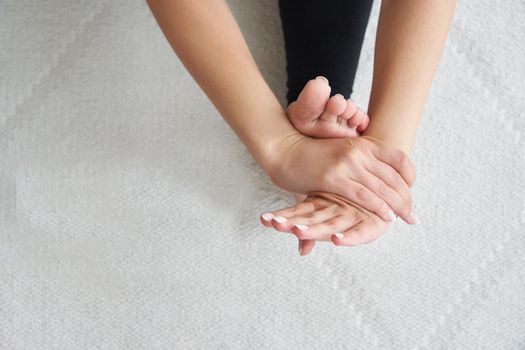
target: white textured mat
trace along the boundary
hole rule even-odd
[[[309,257],[299,258],[294,237],[269,231],[257,221],[262,210],[291,203],[288,194],[274,188],[174,55],[143,1],[0,1],[0,349],[19,349],[525,349],[525,186],[525,40],[525,7],[522,1],[459,1],[446,49],[420,126],[413,156],[418,176],[413,195],[422,224],[410,227],[399,220],[380,240],[368,245],[348,249],[320,243]],[[285,93],[284,53],[276,2],[230,1],[262,71],[283,102]],[[368,30],[354,97],[366,107],[372,64],[373,41],[379,6],[376,2]]]

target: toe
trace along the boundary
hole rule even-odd
[[[298,123],[300,125],[310,123],[314,121],[322,114],[325,109],[325,106],[329,98],[331,89],[326,78],[318,77],[309,81],[302,90],[296,101],[289,105],[288,111],[290,118],[294,124]]]
[[[351,127],[356,127],[357,131],[361,132],[365,130],[367,127],[369,123],[369,116],[364,112],[361,109],[357,108],[357,110],[353,116],[348,120],[348,126]]]
[[[340,94],[336,94],[329,99],[324,110],[319,119],[325,122],[333,123],[337,123],[338,119],[338,116],[342,114],[346,109],[347,103],[344,97]]]
[[[347,120],[351,118],[357,111],[357,105],[350,99],[348,99],[346,108],[342,114],[340,116],[342,119]]]
[[[370,118],[368,114],[362,111],[361,110],[362,115],[362,119],[360,123],[357,126],[357,131],[362,132],[368,127],[370,120]]]

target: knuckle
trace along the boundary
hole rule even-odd
[[[355,197],[363,201],[367,201],[370,197],[368,190],[365,187],[361,186],[355,191]]]
[[[357,157],[358,151],[356,147],[352,147],[352,148],[347,149],[346,148],[342,154],[342,159],[344,162],[349,161],[355,161]]]
[[[394,154],[394,157],[398,165],[402,166],[406,166],[408,162],[408,156],[403,151],[397,150],[396,150]]]
[[[390,175],[390,181],[395,188],[399,188],[403,187],[404,183],[404,182],[400,177],[397,172],[393,171],[392,171]]]
[[[327,167],[326,173],[330,174],[330,176],[335,176],[343,174],[347,161],[345,160],[341,157],[339,157],[332,164]]]
[[[389,205],[384,202],[383,203],[381,206],[380,211],[381,212],[383,216],[388,216],[388,212],[389,213],[391,209]]]
[[[327,170],[321,173],[319,181],[320,188],[322,188],[325,186],[329,185],[332,181],[333,175],[333,171],[330,170],[332,169],[327,169]]]
[[[386,183],[380,180],[379,180],[377,184],[377,189],[378,193],[382,196],[388,193],[388,189]]]

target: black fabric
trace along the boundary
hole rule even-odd
[[[307,81],[321,75],[327,77],[332,88],[331,95],[339,93],[348,99],[351,95],[365,32],[371,12],[372,0],[279,0],[279,7],[285,43],[287,66],[287,83],[288,91],[287,96],[288,104],[296,100]]]

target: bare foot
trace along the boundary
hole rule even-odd
[[[366,128],[369,122],[369,118],[367,114],[357,107],[355,103],[350,99],[346,100],[342,95],[338,94],[330,97],[331,88],[326,78],[320,76],[315,79],[310,80],[304,87],[297,100],[293,102],[288,106],[287,111],[288,116],[295,128],[303,134],[317,138],[328,138],[351,137],[359,136]]]
[[[365,209],[343,197],[331,193],[318,191],[309,193],[308,197],[302,202],[280,210],[267,212],[261,215],[260,219],[264,226],[271,227],[282,232],[289,232],[295,234],[300,241],[299,248],[300,255],[308,255],[314,247],[316,241],[330,241],[337,245],[352,246],[369,243],[380,237],[389,226],[390,222],[384,220],[374,213]]]
[[[290,120],[296,129],[304,134],[312,137],[321,138],[356,137],[365,130],[369,122],[369,116],[358,108],[352,100],[347,100],[339,94],[330,97],[331,88],[326,78],[321,76],[311,80],[305,85],[297,100],[288,105],[287,113]],[[329,235],[333,233],[332,224],[342,229],[351,224],[356,224],[355,218],[363,214],[350,205],[345,204],[346,199],[329,193],[318,192],[317,196],[311,193],[308,198],[305,194],[292,193],[297,204],[291,207],[274,212],[265,213],[261,217],[261,221],[265,226],[272,227],[280,231],[295,233],[299,240],[299,254],[308,255],[314,247],[316,240],[330,240]],[[309,227],[308,234],[299,229],[306,228],[305,223],[313,226]],[[332,220],[331,224],[322,222],[321,219]],[[368,211],[367,216],[376,215]],[[341,199],[335,203],[337,196]],[[295,228],[294,223],[300,224]],[[377,216],[380,222],[384,221]],[[302,222],[293,222],[298,220]]]
[[[290,120],[296,129],[306,135],[319,138],[355,137],[365,130],[369,122],[369,116],[357,107],[351,99],[345,100],[343,96],[339,94],[330,97],[331,90],[328,81],[325,77],[320,76],[309,81],[302,90],[297,100],[293,102],[288,106],[287,113]],[[302,194],[292,193],[296,202],[299,203],[306,199],[306,195]]]

